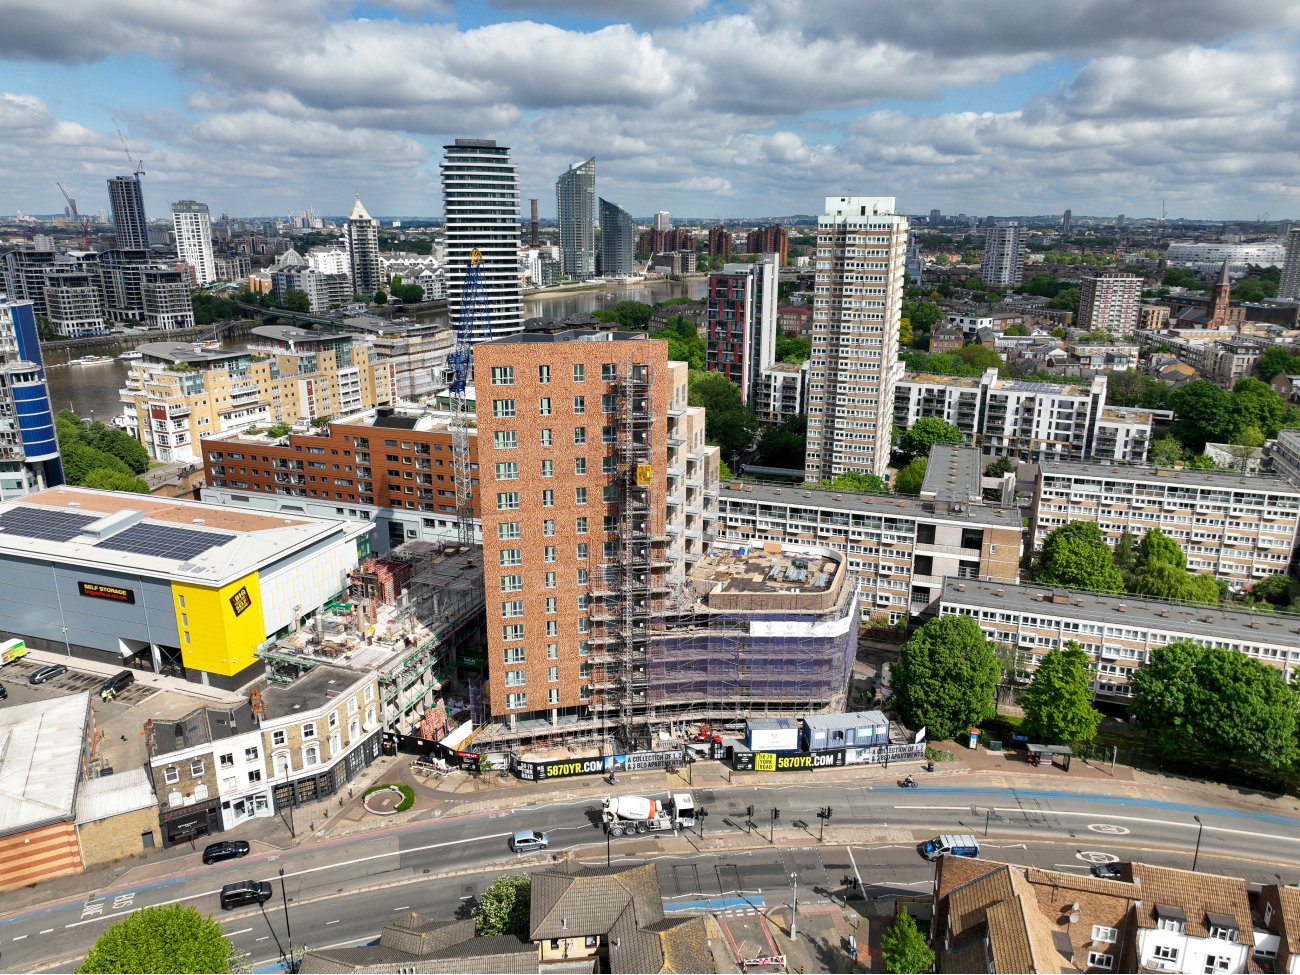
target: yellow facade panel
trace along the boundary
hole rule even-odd
[[[187,668],[228,676],[236,674],[255,663],[254,650],[265,638],[258,577],[255,571],[218,589],[179,581],[172,581],[173,599],[184,663]]]

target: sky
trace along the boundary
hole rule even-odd
[[[739,0],[487,0],[477,3],[425,0],[0,0],[0,214],[61,212],[58,180],[89,214],[108,206],[105,180],[142,164],[149,215],[166,217],[169,201],[189,198],[245,218],[293,213],[346,214],[356,192],[374,215],[441,217],[438,165],[443,145],[458,137],[491,138],[510,147],[521,176],[522,211],[536,196],[542,217],[555,216],[554,179],[571,163],[596,157],[598,194],[640,217],[664,208],[679,217],[758,217],[820,212],[825,195],[896,196],[899,211],[1013,215],[1072,211],[1078,215],[1168,216],[1229,220],[1300,218],[1300,5],[1291,0]]]

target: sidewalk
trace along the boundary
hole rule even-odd
[[[247,701],[247,695],[173,677],[133,669],[138,684],[159,689],[176,691],[214,702],[231,705]],[[28,648],[25,658],[38,665],[64,664],[72,670],[107,677],[115,676],[125,667],[68,655],[36,650]]]

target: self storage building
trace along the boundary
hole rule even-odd
[[[265,666],[254,651],[321,609],[348,586],[347,574],[369,550],[370,525],[346,520],[233,511],[216,505],[62,486],[0,506],[0,636],[23,638],[29,647],[157,672],[170,671],[197,682],[235,690],[262,674]]]

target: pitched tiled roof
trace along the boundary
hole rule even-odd
[[[698,916],[680,919],[666,918],[646,928],[657,932],[660,939],[664,962],[662,972],[689,975],[714,971],[715,964],[708,937],[708,928],[704,918]]]
[[[1141,883],[1143,907],[1135,913],[1139,928],[1156,928],[1155,904],[1166,904],[1181,908],[1186,913],[1186,933],[1191,936],[1208,938],[1207,912],[1231,916],[1238,924],[1238,942],[1243,945],[1254,946],[1253,923],[1245,882],[1241,879],[1160,867],[1138,863],[1121,864],[1122,878]]]
[[[1274,888],[1281,907],[1281,918],[1273,926],[1281,935],[1281,948],[1293,955],[1300,952],[1300,888],[1278,885]]]
[[[533,941],[608,933],[629,902],[635,904],[638,927],[663,918],[661,895],[653,863],[631,868],[584,867],[542,870],[532,875],[531,922],[530,935]]]

